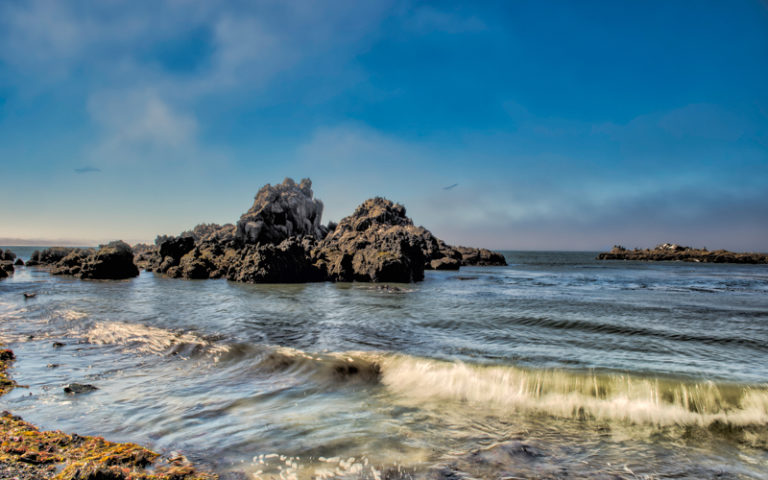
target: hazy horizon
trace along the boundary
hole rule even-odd
[[[0,3],[0,168],[4,181],[0,193],[0,238],[95,244],[111,240],[151,243],[157,234],[177,234],[199,223],[231,223],[249,208],[259,187],[288,178],[312,178],[315,196],[325,203],[324,222],[341,219],[367,198],[379,195],[404,204],[413,220],[450,244],[526,250],[603,250],[612,246],[649,247],[665,242],[738,251],[768,251],[768,6],[759,0],[725,4],[708,2],[691,7],[689,2],[539,2],[427,3],[391,0],[321,4],[310,2],[101,2],[33,0]]]

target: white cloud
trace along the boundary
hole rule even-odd
[[[93,150],[92,155],[97,163],[110,163],[126,161],[132,164],[140,161],[175,160],[183,159],[198,148],[196,138],[197,122],[193,116],[176,110],[151,90],[125,91],[102,92],[91,96],[88,103],[88,112],[102,132],[102,139]]]

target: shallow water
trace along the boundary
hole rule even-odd
[[[232,478],[582,478],[768,478],[768,270],[766,266],[594,261],[595,253],[553,252],[506,252],[510,266],[462,268],[460,272],[427,272],[425,282],[385,289],[366,284],[246,285],[217,280],[199,281],[168,279],[143,272],[139,278],[123,281],[83,281],[25,267],[0,284],[0,336],[18,357],[11,375],[26,386],[0,398],[0,405],[43,427],[139,442],[166,453],[176,449]],[[75,397],[64,394],[61,388],[70,382],[93,383],[100,390]],[[24,291],[38,292],[37,298],[24,300]],[[27,257],[30,250],[13,249]]]

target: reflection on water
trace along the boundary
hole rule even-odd
[[[761,266],[601,263],[582,253],[509,253],[509,268],[466,268],[458,272],[428,272],[425,282],[391,290],[363,284],[255,285],[161,278],[147,273],[128,281],[82,281],[25,268],[0,284],[0,336],[19,356],[12,375],[30,389],[18,389],[0,399],[3,407],[41,426],[140,442],[160,450],[180,449],[222,472],[242,472],[248,478],[502,478],[506,477],[675,478],[768,478],[768,269]],[[92,383],[100,390],[81,396],[66,396],[61,388],[70,382]],[[24,291],[38,292],[37,298],[24,300]]]

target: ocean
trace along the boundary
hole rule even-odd
[[[30,388],[18,388],[0,398],[0,406],[43,428],[136,442],[163,453],[178,451],[228,478],[462,479],[481,478],[768,478],[768,266],[596,261],[596,252],[505,252],[508,267],[464,267],[458,272],[427,271],[425,281],[414,284],[323,283],[295,285],[254,285],[215,280],[170,279],[147,273],[126,281],[83,281],[27,267],[0,283],[0,340],[17,353],[12,378]],[[72,382],[94,384],[98,391],[70,397],[61,388]],[[11,248],[26,259],[33,248]],[[36,298],[25,299],[22,292],[37,292]]]

